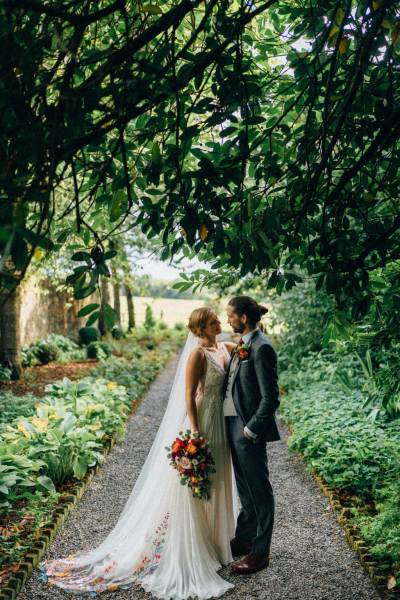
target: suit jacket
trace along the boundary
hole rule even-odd
[[[234,404],[238,414],[248,428],[258,436],[256,441],[278,441],[280,437],[274,414],[280,404],[279,395],[277,365],[277,355],[269,340],[260,330],[256,330],[249,342],[250,350],[248,359],[238,361],[233,381],[232,394]],[[227,387],[229,368],[224,380],[223,394],[224,398]]]

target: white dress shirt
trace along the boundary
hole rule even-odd
[[[236,370],[238,360],[239,360],[237,352],[231,362],[230,367],[228,378],[228,382],[225,396],[223,406],[223,410],[224,416],[237,416],[237,412],[234,405],[232,392],[234,375]],[[255,329],[242,336],[242,339],[245,344],[248,343],[254,332],[258,330],[256,327]],[[245,425],[244,430],[247,434],[255,439],[258,436],[250,430]]]

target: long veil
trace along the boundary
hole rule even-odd
[[[51,583],[73,592],[113,590],[115,586],[126,587],[133,582],[145,579],[155,570],[168,527],[171,514],[171,502],[175,512],[179,512],[179,506],[182,502],[182,492],[176,484],[178,478],[176,473],[169,465],[165,446],[169,446],[181,429],[186,418],[185,395],[185,379],[186,365],[190,352],[199,344],[199,338],[189,333],[178,363],[167,406],[156,436],[136,482],[114,527],[99,546],[90,551],[73,553],[66,558],[40,562],[39,567]],[[236,516],[239,509],[236,487],[233,483],[234,512]],[[192,531],[190,535],[201,536],[199,532]]]

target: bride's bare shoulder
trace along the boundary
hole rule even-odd
[[[188,362],[189,361],[193,363],[201,363],[205,361],[205,353],[202,347],[200,346],[196,346],[198,347],[193,348],[190,353],[188,358]]]
[[[205,373],[206,369],[206,360],[204,350],[200,347],[196,347],[191,350],[186,365],[186,370],[188,377],[201,377]]]

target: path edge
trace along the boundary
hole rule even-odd
[[[386,584],[387,580],[384,569],[380,568],[379,563],[374,560],[370,552],[371,548],[364,539],[358,534],[359,530],[358,526],[352,523],[349,517],[351,513],[350,508],[345,506],[341,503],[340,498],[335,489],[331,487],[319,473],[310,467],[302,454],[298,452],[292,453],[299,457],[303,463],[307,468],[308,473],[312,476],[322,492],[328,498],[329,503],[338,522],[345,534],[346,540],[351,548],[356,554],[378,593],[383,600],[399,600],[399,595],[388,590]],[[279,415],[280,421],[288,428],[290,434],[294,433],[294,428],[291,423],[283,419],[282,415]]]
[[[0,600],[15,600],[17,596],[23,589],[30,576],[39,563],[69,515],[90,486],[94,477],[104,464],[104,460],[89,468],[82,480],[76,482],[60,502],[56,504],[53,521],[37,530],[37,540],[30,551],[25,554],[18,570],[14,572],[7,582],[6,587],[0,589]],[[175,360],[180,350],[179,347],[166,362],[139,398],[132,401],[132,405],[124,425],[124,433],[122,437],[117,432],[107,439],[100,452],[105,459],[117,442],[121,442],[125,439],[128,423],[131,418],[140,407],[151,386],[156,380],[162,371],[167,368],[169,364]]]

